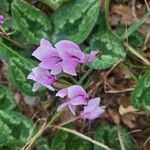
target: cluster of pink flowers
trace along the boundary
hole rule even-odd
[[[1,14],[0,16],[0,24],[1,26],[4,22],[4,18]]]
[[[76,70],[77,66],[81,64],[86,62],[90,63],[95,60],[96,56],[96,52],[92,52],[88,54],[83,53],[78,45],[71,41],[66,40],[62,40],[58,42],[53,46],[50,42],[44,39],[42,39],[40,43],[40,46],[34,51],[32,55],[37,58],[40,62],[38,66],[37,67],[32,69],[32,72],[28,75],[28,79],[34,80],[35,82],[33,86],[33,91],[37,91],[41,86],[44,86],[53,91],[54,91],[54,85],[57,80],[56,76],[62,72],[69,74],[73,76],[77,76]],[[80,86],[78,85],[74,85],[67,88],[62,89],[56,93],[56,96],[58,96],[62,98],[67,98],[66,102],[60,105],[57,110],[59,111],[63,109],[64,107],[68,106],[72,113],[75,115],[76,107],[80,105],[84,106],[83,110],[80,114],[81,118],[86,119],[92,120],[98,117],[103,113],[105,109],[104,106],[99,106],[100,102],[100,98],[96,98],[89,100],[89,97],[85,90]]]

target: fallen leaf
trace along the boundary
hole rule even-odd
[[[126,114],[126,113],[138,111],[138,110],[132,107],[131,105],[127,107],[122,107],[124,106],[120,105],[119,110],[119,114],[122,115]]]

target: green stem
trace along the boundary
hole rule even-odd
[[[75,135],[88,141],[106,150],[113,150],[106,145],[97,141],[96,141],[89,137],[85,135],[81,134],[81,133],[71,129],[63,127],[53,127],[64,131]]]
[[[144,57],[140,54],[126,42],[124,44],[128,50],[142,60],[146,65],[150,66],[150,62]]]
[[[53,122],[58,118],[63,111],[59,111],[61,112],[56,113],[53,117],[48,123],[41,127],[41,129],[31,138],[29,142],[25,143],[27,144],[21,149],[24,150],[31,150],[31,149],[33,145],[37,140],[43,133],[45,130],[51,127],[52,127]]]
[[[107,31],[109,34],[109,10],[110,0],[106,0],[105,3],[105,19],[106,21]]]
[[[78,83],[79,84],[81,85],[86,78],[93,70],[91,67],[81,78]]]
[[[58,0],[60,1],[56,0],[58,1],[47,0],[43,0],[43,4],[44,3],[49,6],[52,10],[56,10],[64,1],[68,1],[66,0]]]

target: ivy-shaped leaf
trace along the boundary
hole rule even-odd
[[[51,23],[45,14],[36,8],[32,5],[29,4],[22,0],[16,1],[18,0],[16,0],[13,2],[12,9],[12,13],[17,24],[22,33],[29,39],[31,40],[33,44],[35,44],[39,43],[40,39],[44,38],[49,39],[49,38],[51,31]]]
[[[124,47],[119,39],[110,33],[102,31],[99,31],[99,32],[93,35],[90,42],[92,48],[93,48],[100,51],[103,54],[100,57],[96,58],[96,59],[92,64],[91,66],[92,68],[100,70],[107,69],[120,62],[124,60],[126,55]]]
[[[97,20],[100,7],[100,1],[98,0],[77,0],[75,1],[73,0],[68,3],[64,5],[63,5],[58,9],[55,11],[52,17],[52,21],[54,25],[54,31],[52,35],[53,41],[54,43],[61,39],[68,39],[78,43],[82,43],[88,36],[92,30]]]
[[[33,125],[31,121],[28,118],[17,112],[11,111],[4,111],[0,110],[0,129],[1,127],[0,134],[0,149],[5,149],[10,150],[15,149],[19,149],[26,143],[29,136],[32,132],[32,129]]]
[[[43,137],[41,138],[37,141],[37,144],[38,150],[50,150],[50,146],[47,139]]]
[[[0,40],[0,59],[9,59],[9,58],[17,56],[18,54],[6,45],[2,42]]]
[[[14,93],[10,91],[7,87],[3,86],[0,86],[0,110],[13,110],[16,106],[15,100],[14,97]]]
[[[48,5],[51,9],[55,10],[63,4],[65,2],[70,0],[42,0],[42,2]]]
[[[132,97],[132,104],[135,108],[142,109],[148,111],[150,111],[150,74],[146,74],[142,76],[139,80],[133,92]]]
[[[59,130],[61,131],[59,131],[55,134],[51,144],[51,150],[61,150],[59,149],[64,150],[92,150],[92,144],[81,138],[66,132]]]
[[[21,91],[25,94],[30,96],[34,96],[38,94],[37,92],[32,92],[32,87],[33,83],[32,81],[27,79],[28,74],[32,71],[30,70],[34,67],[33,66],[31,62],[30,64],[31,60],[25,60],[27,61],[20,59],[19,59],[15,57],[13,58],[11,58],[9,64],[9,76],[11,80],[16,86],[18,89],[19,90]]]
[[[95,132],[94,138],[95,140],[100,142],[108,146],[114,150],[121,150],[120,144],[118,136],[118,132],[117,128],[118,128],[123,142],[126,150],[133,150],[133,142],[130,135],[129,134],[125,129],[120,126],[114,126],[102,125],[101,127],[97,128],[97,130]],[[103,148],[99,147],[96,145],[94,145],[94,150],[104,150]]]
[[[9,0],[0,0],[0,13],[5,12],[5,13],[9,11]]]
[[[133,32],[130,36],[129,34],[128,40],[129,44],[136,49],[141,49],[142,45],[143,47],[144,40],[144,36],[142,35],[143,34],[138,31]],[[116,32],[120,37],[125,31],[126,33],[126,27],[124,26],[120,26],[118,27],[117,27]]]
[[[27,79],[28,74],[31,72],[32,68],[34,68],[36,63],[30,59],[28,59],[26,58],[16,51],[13,50],[9,47],[4,44],[5,43],[0,42],[0,59],[5,59],[9,60],[9,76],[11,81],[15,84],[17,88],[25,94],[31,96],[39,95],[39,92],[32,92],[32,88],[33,82]]]

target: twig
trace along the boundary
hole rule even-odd
[[[135,6],[136,0],[132,0],[132,13],[135,21],[136,20],[138,19],[135,11]]]
[[[124,42],[125,47],[132,53],[142,60],[146,65],[150,65],[150,62],[144,57],[140,54],[126,42]]]
[[[110,148],[106,145],[97,141],[96,141],[89,137],[78,132],[74,130],[63,127],[56,127],[58,126],[54,127],[55,128],[65,131],[80,137],[96,145],[105,149],[106,150],[113,150]]]
[[[148,11],[150,11],[150,8],[148,4],[147,0],[144,0]]]
[[[134,88],[126,88],[128,89],[118,90],[108,90],[110,91],[105,90],[105,93],[111,93],[115,94],[120,93],[129,92],[134,90]]]
[[[126,150],[122,139],[121,133],[118,125],[117,127],[118,137],[119,139],[121,150]]]
[[[145,39],[144,42],[143,46],[142,47],[143,50],[145,50],[146,45],[150,37],[150,29],[149,29]]]
[[[48,123],[43,125],[37,133],[29,140],[21,150],[31,150],[31,149],[33,145],[36,141],[43,133],[45,130],[51,127],[52,127],[52,123],[58,118],[63,111],[58,112],[56,115],[53,116],[53,117]]]
[[[86,78],[93,70],[91,67],[81,78],[78,83],[79,84],[81,85]]]
[[[146,145],[148,142],[149,140],[150,142],[150,135],[146,140],[143,145],[144,150],[146,150]]]
[[[56,126],[59,127],[60,127],[70,123],[75,121],[81,117],[79,115],[78,117],[71,119]]]

